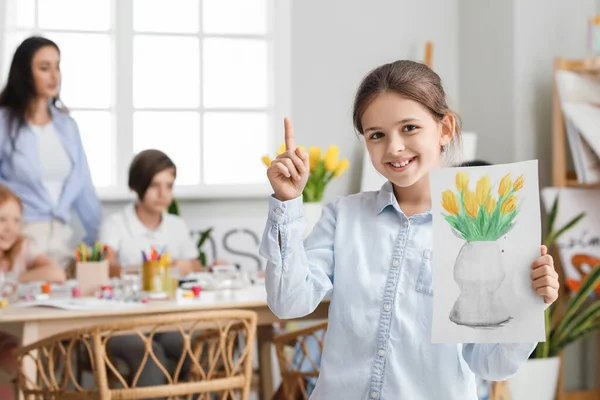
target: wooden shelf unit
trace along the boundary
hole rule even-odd
[[[598,188],[600,188],[600,183],[590,184],[585,184],[579,183],[575,173],[568,170],[568,153],[569,149],[567,141],[566,129],[559,96],[556,83],[555,77],[553,74],[553,95],[552,150],[553,187]],[[600,337],[599,335],[598,344],[596,388],[591,390],[568,392],[564,390],[564,358],[561,354],[561,363],[558,388],[556,398],[558,400],[596,400],[600,399]],[[555,59],[554,66],[554,70],[566,70],[585,73],[596,73],[600,74],[600,57],[581,60],[572,60],[561,58]],[[557,270],[560,274],[564,274],[560,264],[560,260],[555,259]]]

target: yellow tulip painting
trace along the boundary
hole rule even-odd
[[[522,174],[512,182],[510,174],[504,175],[498,184],[496,197],[490,177],[486,174],[476,179],[475,192],[468,187],[471,180],[467,172],[461,171],[456,173],[455,179],[456,193],[450,189],[443,191],[441,204],[444,211],[442,214],[455,234],[468,242],[483,241],[495,241],[507,233],[515,225],[515,219],[519,212],[518,198],[516,193],[524,187],[526,178]]]
[[[320,147],[313,146],[308,148],[309,158],[310,174],[305,188],[303,192],[303,202],[318,202],[322,200],[325,188],[330,181],[342,175],[350,166],[349,160],[345,159],[339,159],[340,150],[338,146],[330,146],[324,153]],[[261,158],[266,167],[270,167],[272,160],[266,155]],[[285,144],[282,144],[275,155],[279,155],[285,152]],[[304,151],[304,147],[298,146]]]

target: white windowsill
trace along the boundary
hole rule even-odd
[[[268,183],[265,184],[227,185],[220,186],[216,185],[208,187],[179,187],[174,189],[174,197],[179,200],[217,200],[266,199],[271,195],[272,189]],[[117,202],[134,201],[136,197],[135,193],[121,189],[111,188],[97,188],[96,191],[101,201],[106,203]]]

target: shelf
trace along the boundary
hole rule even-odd
[[[586,59],[582,60],[578,60],[558,59],[555,62],[555,68],[560,69],[569,70],[579,72],[600,73],[600,57],[595,57]]]
[[[560,400],[598,400],[598,391],[594,390],[588,390],[586,391],[581,391],[566,393],[564,394],[562,399]]]
[[[600,182],[594,183],[581,183],[576,180],[572,179],[568,179],[566,182],[566,186],[568,187],[575,188],[583,188],[600,189]]]

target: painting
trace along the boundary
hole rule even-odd
[[[542,200],[546,211],[549,215],[557,199],[555,225],[558,229],[569,224],[580,215],[583,214],[583,218],[559,236],[555,242],[558,249],[558,253],[565,275],[567,289],[571,291],[578,291],[582,281],[596,265],[600,264],[600,190],[587,188],[558,188],[550,187],[542,190]],[[592,295],[596,297],[600,296],[600,287],[596,287]]]
[[[491,343],[544,341],[543,299],[537,297],[531,288],[530,265],[540,255],[541,235],[541,223],[537,166],[537,160],[511,164],[463,168],[447,168],[434,171],[430,174],[433,222],[433,250],[434,310],[432,337],[433,343]]]

